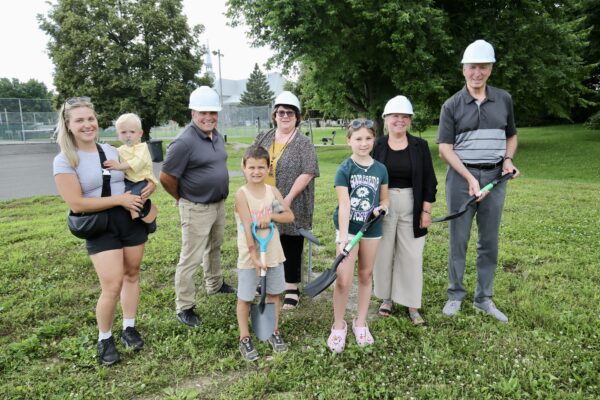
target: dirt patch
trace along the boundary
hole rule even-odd
[[[136,397],[137,400],[158,400],[166,398],[197,399],[218,399],[221,393],[220,387],[225,384],[229,385],[232,383],[244,378],[255,371],[249,369],[247,370],[224,372],[208,376],[202,376],[186,379],[172,387],[166,388],[150,396]]]

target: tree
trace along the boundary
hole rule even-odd
[[[326,113],[338,115],[350,114],[354,116],[358,114],[370,117],[381,116],[386,100],[400,93],[405,94],[415,103],[421,104],[417,108],[421,115],[433,115],[433,111],[426,111],[426,105],[440,103],[444,87],[448,84],[447,69],[442,67],[450,61],[450,39],[444,30],[445,18],[442,12],[431,7],[431,1],[369,1],[319,0],[308,2],[283,2],[274,8],[269,0],[247,2],[240,0],[228,0],[228,14],[234,25],[243,21],[250,27],[250,34],[256,45],[270,45],[277,53],[272,61],[283,65],[285,70],[300,61],[303,78],[303,99],[310,107],[320,109]]]
[[[443,10],[448,17],[448,28],[453,40],[453,46],[457,49],[463,49],[475,39],[485,39],[494,45],[497,60],[489,84],[507,89],[513,97],[518,125],[539,123],[558,119],[570,119],[571,111],[582,100],[581,95],[587,91],[581,83],[590,72],[590,67],[582,57],[585,51],[587,35],[581,20],[582,13],[576,12],[572,2],[541,1],[498,2],[479,0],[437,0],[436,5]],[[452,90],[457,90],[463,84],[458,78]]]
[[[275,8],[270,0],[229,0],[227,14],[233,25],[245,22],[256,45],[269,45],[277,52],[271,62],[280,64],[286,69],[299,62],[304,73],[303,92],[304,100],[311,106],[335,113],[346,112],[373,117],[380,115],[387,100],[397,94],[405,94],[415,105],[417,122],[431,122],[438,114],[442,102],[464,84],[459,62],[464,48],[475,39],[487,39],[495,46],[498,57],[491,83],[511,91],[514,97],[518,118],[534,120],[548,116],[566,118],[584,88],[580,83],[586,71],[581,55],[585,34],[575,20],[567,18],[564,5],[559,2],[541,1],[502,2],[453,0],[396,1],[318,0],[307,2],[281,2]]]
[[[55,65],[54,83],[58,93],[58,105],[68,97],[85,95],[92,97],[98,113],[100,126],[107,126],[123,112],[136,112],[141,116],[146,139],[151,127],[171,119],[183,124],[190,120],[190,115],[187,106],[190,92],[200,84],[212,84],[209,77],[200,78],[196,76],[201,66],[202,49],[196,39],[204,28],[200,25],[190,28],[182,11],[182,0],[58,0],[46,16],[38,15],[40,26],[49,36],[48,52]]]
[[[46,85],[42,82],[32,79],[26,82],[21,82],[17,79],[0,78],[0,109],[14,107],[17,102],[15,99],[32,99],[37,100],[41,99],[49,101],[29,101],[21,102],[21,111],[26,112],[54,112],[50,101],[53,97],[53,93],[47,89]]]
[[[258,64],[255,64],[254,69],[246,83],[246,88],[241,97],[241,104],[247,106],[259,106],[270,105],[274,98],[274,94],[270,89],[266,76],[260,71]]]
[[[13,98],[36,99],[51,99],[53,94],[49,91],[44,83],[33,79],[26,82],[21,82],[17,79],[0,78],[0,98]]]

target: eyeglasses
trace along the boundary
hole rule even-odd
[[[354,119],[356,120],[351,121],[349,126],[353,128],[354,129],[358,129],[362,126],[363,126],[368,129],[372,129],[374,127],[374,123],[373,121],[368,119],[364,120]]]
[[[68,98],[65,102],[65,104],[72,105],[73,105],[79,102],[91,102],[91,97],[86,96],[82,96],[80,97],[74,97]]]
[[[285,111],[281,110],[276,112],[276,115],[281,118],[286,117],[291,117],[295,116],[295,112],[293,111]]]

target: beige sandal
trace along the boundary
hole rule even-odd
[[[422,317],[418,311],[409,311],[409,317],[414,325],[416,326],[420,326],[425,325],[425,321]]]

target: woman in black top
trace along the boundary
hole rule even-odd
[[[388,133],[377,141],[373,151],[373,158],[383,163],[387,168],[389,177],[389,194],[390,202],[389,211],[384,220],[383,234],[375,264],[374,277],[374,294],[383,300],[379,310],[379,316],[390,316],[394,303],[408,307],[409,316],[415,325],[421,325],[425,322],[418,311],[421,306],[423,279],[422,269],[424,244],[427,228],[431,223],[431,207],[435,199],[437,184],[430,151],[427,142],[408,133],[412,120],[413,111],[411,102],[404,96],[396,96],[387,102],[383,115],[385,128]]]

